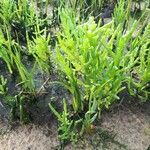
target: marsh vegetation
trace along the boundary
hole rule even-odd
[[[71,142],[78,142],[81,137],[92,134],[97,130],[97,123],[103,116],[103,112],[111,110],[112,106],[120,105],[124,99],[132,105],[134,103],[141,106],[149,103],[150,97],[150,0],[132,0],[117,0],[119,1],[111,0],[56,0],[1,0],[0,5],[0,109],[0,113],[3,119],[9,120],[9,125],[19,121],[22,124],[27,124],[36,121],[41,124],[51,122],[49,115],[54,117],[57,122],[58,137],[62,147]],[[109,135],[104,132],[104,136],[100,134],[98,140],[105,138]],[[121,147],[126,148],[122,144]],[[127,99],[125,95],[128,95]]]

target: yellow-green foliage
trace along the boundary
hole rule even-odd
[[[14,42],[11,38],[9,30],[6,28],[5,30],[7,35],[7,39],[5,39],[4,35],[1,29],[0,32],[0,58],[2,58],[7,65],[9,72],[12,73],[12,69],[14,64],[13,60],[13,56],[12,47],[13,47],[15,43]]]
[[[133,73],[135,74],[136,78],[133,77],[132,79],[135,86],[137,90],[137,93],[142,100],[145,101],[149,99],[150,93],[150,61],[150,22],[146,27],[143,35],[137,37],[137,47],[139,47],[139,60],[138,65],[133,68]]]
[[[7,78],[6,80],[1,74],[0,79],[0,95],[2,95],[6,94],[6,93],[8,89],[6,86],[7,82]]]
[[[19,47],[15,47],[15,51],[13,57],[15,64],[17,67],[17,69],[19,73],[20,79],[21,77],[21,82],[23,89],[24,90],[28,92],[28,91],[32,94],[34,95],[35,93],[34,77],[34,72],[35,66],[33,66],[33,68],[30,72],[23,63],[22,60],[19,50]]]
[[[10,23],[12,20],[14,13],[14,8],[15,4],[14,0],[1,0],[0,5],[0,21],[4,24],[8,24],[6,25],[10,24]]]
[[[44,33],[45,34],[39,34],[37,33],[34,39],[33,37],[33,40],[30,40],[28,37],[28,33],[27,36],[27,43],[29,54],[33,55],[33,56],[38,64],[42,72],[49,72],[50,70],[51,65],[50,60],[51,55],[49,43],[50,41],[50,35],[47,36],[46,33],[46,29]]]
[[[129,49],[129,44],[132,43],[132,36],[138,24],[137,20],[134,22],[130,30],[123,33],[123,24],[114,25],[114,21],[111,21],[110,23],[103,26],[94,22],[94,18],[92,16],[86,23],[78,22],[76,24],[76,17],[74,13],[70,10],[66,9],[62,9],[60,13],[61,23],[62,30],[58,34],[58,40],[56,57],[58,63],[58,67],[63,73],[67,79],[62,81],[64,86],[71,92],[72,96],[72,105],[74,113],[79,115],[82,111],[82,117],[79,119],[82,123],[82,128],[81,133],[85,130],[88,131],[96,118],[103,108],[107,108],[120,97],[117,96],[120,91],[124,89],[122,83],[128,80],[128,76],[131,69],[137,61],[136,57],[138,50],[136,49]]]
[[[66,74],[69,81],[68,82],[71,87],[69,88],[74,97],[73,98],[73,106],[75,111],[79,111],[83,110],[85,106],[84,103],[97,99],[98,103],[98,110],[104,107],[102,106],[108,107],[117,97],[118,92],[122,89],[121,85],[125,78],[126,73],[130,67],[134,65],[134,57],[136,56],[136,51],[127,51],[127,47],[129,43],[132,38],[132,35],[137,25],[136,21],[130,31],[123,35],[122,34],[122,25],[119,25],[116,30],[112,22],[101,27],[94,22],[93,18],[90,18],[89,21],[83,24],[77,25],[73,23],[74,21],[70,23],[69,15],[65,12],[64,14],[62,11],[62,23],[63,31],[59,34],[58,39],[59,42],[57,50],[57,57],[58,63],[62,71]],[[66,17],[69,20],[65,20],[65,14],[67,14]],[[133,58],[130,59],[131,55]],[[115,47],[113,46],[115,43]]]

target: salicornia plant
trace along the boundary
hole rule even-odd
[[[13,0],[1,0],[0,5],[0,19],[1,25],[10,25],[11,22],[12,24],[12,20],[14,15],[15,5],[15,1]]]
[[[73,127],[74,121],[69,118],[69,113],[67,109],[67,104],[66,100],[63,100],[63,110],[62,114],[57,112],[57,110],[51,105],[53,104],[49,104],[49,106],[52,111],[57,118],[60,123],[58,130],[59,132],[59,136],[61,140],[65,142],[65,141],[69,139],[71,141],[73,141],[76,135],[75,134],[73,130]]]
[[[87,22],[83,23],[79,22],[76,22],[76,18],[74,13],[70,10],[66,9],[62,9],[60,13],[61,23],[62,27],[62,31],[58,33],[57,57],[58,65],[59,69],[66,75],[66,79],[63,82],[66,88],[71,92],[72,96],[72,105],[74,113],[79,115],[79,119],[81,116],[85,129],[89,128],[103,108],[107,108],[117,99],[119,99],[118,94],[125,87],[121,84],[127,80],[126,76],[137,60],[136,61],[137,50],[131,49],[129,51],[129,45],[132,41],[132,36],[137,26],[138,22],[136,20],[129,31],[123,33],[123,26],[120,22],[116,28],[113,21],[101,27],[99,22],[97,25],[94,21],[94,18],[90,18]]]
[[[133,84],[136,90],[136,94],[139,96],[142,101],[145,101],[149,99],[150,93],[150,46],[150,22],[146,27],[144,32],[141,36],[137,36],[136,39],[136,45],[138,49],[139,52],[138,57],[139,58],[138,63],[134,67],[132,71],[132,78]]]
[[[47,35],[46,29],[42,31],[41,32],[38,25],[37,24],[36,29],[35,38],[34,36],[32,40],[30,40],[27,32],[27,44],[29,55],[32,55],[34,57],[40,68],[43,73],[46,72],[50,72],[51,64],[50,59],[51,55],[49,43],[50,43],[50,36],[49,34]]]
[[[19,50],[20,47],[17,47],[16,45],[15,51],[13,56],[14,60],[16,66],[21,79],[21,85],[23,85],[22,87],[24,88],[22,89],[28,92],[29,90],[29,94],[33,94],[33,95],[35,94],[35,90],[34,77],[34,72],[36,63],[30,71],[29,71],[25,65],[23,63],[21,59],[21,56]]]
[[[117,25],[122,24],[125,29],[127,29],[130,17],[130,15],[132,4],[132,0],[126,0],[128,1],[122,0],[120,0],[116,6],[114,10],[113,17],[115,24],[115,26],[119,26]]]
[[[13,71],[12,71],[13,69],[12,68],[14,67],[13,54],[12,47],[13,47],[15,43],[12,39],[10,35],[10,30],[7,28],[5,28],[6,34],[6,38],[5,38],[3,33],[1,29],[0,32],[0,57],[7,65],[9,71],[12,75]]]
[[[0,78],[0,95],[5,95],[7,92],[8,88],[6,87],[7,81],[7,79],[3,78],[5,77],[1,75]]]

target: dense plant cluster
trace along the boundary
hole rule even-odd
[[[32,102],[40,95],[41,87],[36,87],[36,74],[37,70],[42,75],[45,82],[49,78],[54,70],[58,73],[60,80],[55,82],[59,83],[70,92],[71,100],[63,100],[63,112],[59,112],[50,102],[49,106],[51,111],[57,117],[59,124],[59,135],[62,141],[68,140],[73,141],[85,132],[90,132],[94,127],[94,121],[100,116],[103,109],[107,109],[115,102],[120,99],[118,95],[124,89],[128,90],[131,96],[138,96],[141,101],[145,101],[149,100],[150,94],[150,26],[148,12],[149,10],[145,7],[141,16],[139,19],[133,18],[130,15],[133,4],[131,0],[110,1],[100,0],[81,0],[55,1],[11,0],[1,0],[0,5],[0,63],[5,67],[4,72],[0,73],[0,95],[4,98],[3,102],[9,104],[13,116],[18,116],[21,121],[26,122],[28,119],[26,111],[26,104]],[[101,19],[97,22],[98,14],[109,4],[114,6],[111,22],[103,24]],[[15,83],[14,92],[10,93],[7,84],[9,82],[6,75],[6,72],[10,74],[11,78],[15,78]],[[145,20],[142,26],[141,23],[144,17]],[[49,8],[52,11],[49,13]]]

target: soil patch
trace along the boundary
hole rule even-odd
[[[130,99],[122,101],[124,102],[116,104],[108,111],[104,111],[100,120],[96,124],[96,129],[93,133],[89,135],[85,135],[75,144],[71,143],[64,148],[66,150],[82,149],[91,150],[147,150],[150,145],[150,101],[144,104],[140,104],[135,100],[128,100]],[[57,123],[52,119],[50,119],[48,124],[41,125],[33,124],[15,126],[10,130],[6,133],[0,135],[0,146],[2,150],[42,150],[60,149],[60,144],[58,139],[57,128]],[[4,127],[4,123],[1,120],[0,124],[1,128]]]

